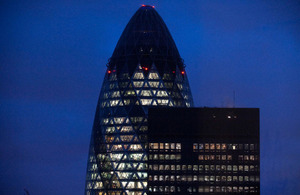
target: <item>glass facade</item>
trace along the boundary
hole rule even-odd
[[[152,6],[142,6],[131,19],[123,32],[111,58],[110,58],[100,94],[96,111],[90,145],[87,169],[85,195],[104,194],[123,194],[134,195],[147,193],[148,185],[148,107],[189,107],[193,106],[193,102],[184,65],[173,40],[164,22]],[[173,149],[179,151],[181,146],[180,143],[172,143],[169,145],[164,145],[165,148]],[[174,159],[180,158],[179,153],[165,158]]]

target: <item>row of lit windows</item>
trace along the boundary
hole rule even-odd
[[[106,125],[109,124],[117,124],[115,125],[122,124],[130,124],[130,122],[134,124],[137,123],[139,123],[143,121],[146,122],[147,120],[146,118],[142,117],[130,117],[130,121],[129,118],[125,117],[114,117],[112,118],[106,118],[102,119],[102,124]]]
[[[158,99],[140,99],[140,101],[138,100],[133,104],[138,105],[149,105],[153,106],[162,105],[166,105],[173,106],[179,104],[177,105],[181,105],[184,103],[181,101],[177,101],[179,102],[174,101],[174,103],[168,99],[160,99],[156,98]],[[101,107],[111,107],[120,106],[124,106],[125,103],[125,106],[130,104],[130,100],[124,100],[124,105],[122,100],[111,100],[109,101],[103,101],[101,105]],[[188,105],[188,103],[185,104]]]
[[[177,176],[171,175],[149,175],[148,180],[148,181],[152,181],[157,182],[155,181],[162,182],[187,182],[233,182],[259,182],[260,179],[259,176],[234,176],[216,175],[218,176],[210,175],[175,175]]]
[[[122,160],[122,161],[129,160],[139,161],[143,160],[141,161],[147,160],[147,156],[142,153],[136,153],[124,155],[121,153],[110,153],[109,155],[112,161],[114,161],[118,162]]]
[[[181,143],[149,143],[149,151],[156,150],[173,151],[181,151]]]
[[[131,151],[142,151],[143,149],[141,145],[139,144],[130,144],[132,145],[124,144],[119,144],[115,145],[111,145],[110,149],[109,147],[108,150],[109,151],[122,151],[126,150]]]
[[[149,154],[149,160],[177,160],[177,161],[181,160],[181,155],[179,154]]]
[[[149,164],[149,170],[160,171],[201,171],[199,172],[206,171],[246,171],[244,172],[253,171],[258,171],[258,165],[214,165],[164,165],[152,164],[154,165]]]
[[[249,150],[254,151],[252,150],[257,150],[257,144],[235,144],[217,143],[204,143],[197,144],[199,143],[194,143],[193,146],[193,151],[195,152],[202,151],[206,150],[205,151],[211,150],[215,151],[226,150]]]
[[[202,161],[203,160],[232,160],[232,155],[200,155],[199,154],[198,159]]]
[[[221,193],[230,192],[253,192],[258,192],[258,189],[253,186],[200,186],[198,187],[188,187],[187,189],[187,193],[194,193],[201,192],[199,193],[204,193],[223,192]],[[162,192],[171,193],[180,192],[184,190],[180,188],[182,187],[168,186],[149,186],[149,191],[151,192],[155,192],[164,193]]]
[[[227,160],[231,161],[232,159],[232,155],[198,155],[198,159],[202,161],[205,160],[219,160],[217,161],[223,160]],[[258,160],[258,155],[238,155],[238,160],[243,161],[243,160],[246,161],[253,161]]]
[[[111,126],[107,126],[109,127],[103,127],[105,128],[105,132],[108,134],[119,133],[132,133],[136,131],[134,131],[132,126],[115,126],[117,127]],[[140,126],[139,131],[140,131],[144,132],[148,130],[148,126]]]

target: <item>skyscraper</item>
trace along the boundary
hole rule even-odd
[[[147,193],[147,181],[148,177],[147,168],[147,151],[148,111],[148,107],[189,107],[193,106],[193,101],[183,61],[180,56],[176,46],[167,27],[162,19],[152,6],[142,5],[131,19],[124,30],[110,59],[108,64],[99,98],[95,116],[89,151],[85,194],[89,195],[94,194],[126,194],[130,195],[143,194]]]

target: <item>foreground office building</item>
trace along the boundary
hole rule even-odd
[[[148,172],[148,184],[149,194],[179,194],[220,193],[250,193],[259,194],[260,190],[259,163],[259,109],[246,108],[156,108],[149,109],[149,128],[148,139],[149,143]]]
[[[174,42],[164,22],[152,6],[142,6],[131,19],[126,27],[119,40],[111,58],[110,58],[100,94],[95,116],[89,152],[85,194],[126,194],[131,195],[147,193],[147,183],[148,177],[147,156],[148,108],[153,106],[168,107],[188,107],[193,106],[193,102],[184,65]]]
[[[175,194],[229,192],[259,192],[259,168],[258,111],[245,109],[200,109],[193,108],[193,101],[184,65],[174,42],[164,22],[152,6],[142,6],[131,19],[123,32],[109,61],[99,98],[95,116],[89,151],[85,195],[119,195],[166,194],[170,193]]]

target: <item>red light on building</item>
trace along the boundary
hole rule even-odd
[[[108,74],[112,73],[110,72],[112,71],[108,70]]]
[[[155,8],[155,6],[152,6],[152,8]]]
[[[172,72],[175,73],[175,71]]]
[[[183,71],[181,71],[181,73],[183,76],[185,72]]]
[[[143,7],[147,6],[143,4],[142,7]]]
[[[148,69],[146,66],[145,68],[146,72]]]

